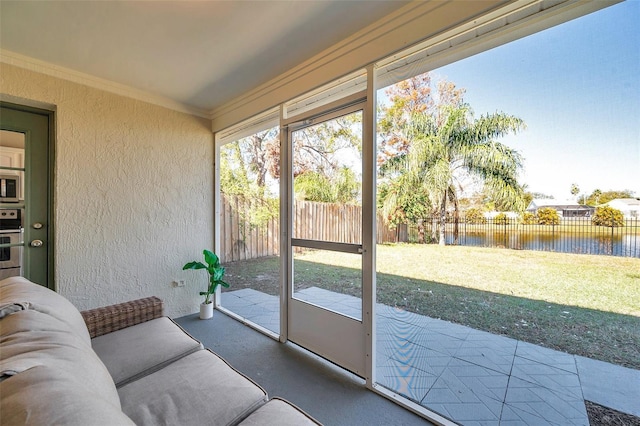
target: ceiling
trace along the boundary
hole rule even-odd
[[[1,0],[0,5],[0,49],[12,52],[167,98],[186,106],[209,112],[240,95],[268,81],[406,4],[406,1],[359,0],[235,1],[18,1]]]

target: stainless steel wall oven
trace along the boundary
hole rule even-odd
[[[0,280],[12,276],[18,276],[22,274],[22,245],[24,240],[23,236],[22,213],[22,209],[12,209],[0,208]]]

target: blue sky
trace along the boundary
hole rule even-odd
[[[533,191],[552,195],[561,200],[573,198],[570,193],[571,184],[576,182],[582,193],[590,194],[596,188],[604,191],[630,189],[640,198],[640,24],[640,0],[630,0],[433,71],[467,90],[465,98],[477,115],[499,111],[518,116],[526,122],[528,128],[516,136],[501,140],[519,151],[525,158],[525,170],[521,180]]]

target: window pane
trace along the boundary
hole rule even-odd
[[[325,250],[305,249],[294,247],[293,279],[294,283],[294,298],[359,320],[362,320],[362,256],[358,254],[346,253]]]
[[[279,133],[278,126],[223,145],[220,150],[220,178],[221,200],[220,234],[221,258],[226,270],[226,280],[231,286],[223,289],[222,306],[252,322],[279,334],[280,317],[279,300],[280,291],[279,228]]]
[[[361,203],[362,193],[362,111],[353,113],[292,132],[294,188],[294,215],[293,238],[356,244],[362,243],[361,227],[362,219]]]

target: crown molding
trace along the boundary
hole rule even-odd
[[[60,66],[13,52],[8,50],[0,49],[0,62],[49,76],[65,80],[90,87],[137,100],[163,107],[180,112],[204,118],[210,119],[211,115],[208,111],[192,107],[173,100],[166,97],[157,95],[125,85]]]
[[[256,113],[288,101],[292,98],[373,63],[473,17],[488,13],[508,3],[508,0],[484,0],[465,3],[465,8],[460,8],[455,1],[431,1],[415,0],[311,58],[278,77],[267,82],[231,101],[210,111],[214,131],[225,128]]]
[[[466,49],[482,44],[486,49],[490,42],[499,45],[584,15],[622,1],[618,0],[585,1],[579,0],[480,0],[464,3],[464,8],[457,1],[424,1],[418,0],[410,3],[279,76],[232,100],[210,111],[213,132],[219,131],[277,105],[284,104],[303,93],[308,93],[332,81],[372,64],[381,66],[425,48],[425,43],[431,44],[446,40],[454,35],[462,37]],[[470,52],[461,48],[456,51],[458,55]],[[486,23],[480,34],[476,29]],[[449,61],[462,58],[450,56]]]

